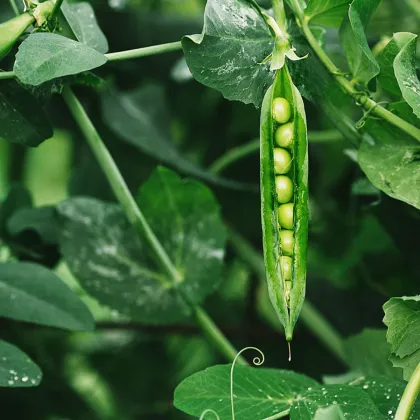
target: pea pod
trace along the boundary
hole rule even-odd
[[[25,13],[0,24],[0,60],[2,60],[9,52],[13,46],[31,24],[33,24],[35,20],[33,16],[29,13]]]
[[[264,99],[261,112],[260,139],[261,205],[264,257],[270,298],[284,328],[287,341],[292,341],[293,331],[304,301],[306,284],[306,260],[308,229],[308,164],[306,119],[303,101],[299,92],[293,83],[286,65],[277,71],[273,85],[268,90]],[[279,143],[285,147],[280,150],[288,150],[291,156],[292,166],[285,175],[279,175],[277,159]],[[285,182],[278,177],[288,176],[292,182],[293,190],[292,194],[285,194],[283,190]],[[285,100],[290,106],[289,112]],[[284,141],[278,140],[284,137]]]

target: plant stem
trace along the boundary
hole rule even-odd
[[[352,97],[356,101],[367,111],[382,118],[391,124],[397,127],[419,141],[420,141],[420,130],[403,119],[394,114],[383,107],[363,93],[357,90],[345,76],[343,76],[339,69],[331,60],[319,44],[309,28],[308,21],[301,8],[298,0],[292,0],[294,11],[297,17],[298,22],[302,29],[309,44],[320,60],[328,70],[334,77],[343,90]]]
[[[130,59],[134,59],[154,55],[161,54],[169,52],[181,50],[182,46],[181,41],[176,42],[168,43],[146,47],[118,52],[105,54],[109,61],[118,61]]]
[[[200,307],[195,307],[195,318],[197,322],[205,332],[210,339],[225,356],[231,361],[235,358],[238,352],[227,339],[206,312]],[[242,365],[248,365],[247,361],[246,361],[241,354],[237,359],[237,362]]]
[[[50,16],[51,18],[55,16],[59,11],[64,0],[55,0],[54,6]]]
[[[343,339],[335,329],[311,303],[306,299],[301,312],[301,319],[309,330],[341,361],[347,365],[344,352],[344,344]],[[231,243],[235,250],[242,260],[248,263],[260,279],[261,282],[266,282],[266,277],[264,261],[261,255],[252,247],[250,243],[237,233],[230,229],[229,234]]]
[[[116,164],[97,131],[80,102],[69,87],[63,88],[63,97],[91,149],[103,171],[115,195],[127,217],[135,229],[141,236],[145,238],[160,263],[175,283],[182,281],[182,277],[150,227],[131,193]],[[197,321],[218,349],[230,360],[238,353],[206,313],[200,307],[194,307],[194,311]],[[241,360],[240,364],[246,364],[246,360]]]
[[[238,146],[227,151],[213,162],[208,169],[212,173],[216,174],[220,173],[229,166],[238,160],[258,151],[260,147],[260,139],[255,139],[245,144]],[[342,134],[336,130],[324,130],[320,131],[312,131],[308,132],[309,141],[312,143],[326,143],[338,141],[343,138]]]
[[[16,16],[20,15],[21,12],[20,11],[15,1],[16,0],[9,0],[10,5],[13,10],[13,12],[14,12]]]
[[[408,420],[414,406],[416,400],[420,391],[420,363],[419,363],[413,373],[405,389],[399,404],[397,411],[395,415],[394,420]]]
[[[212,163],[208,169],[211,173],[217,174],[221,173],[225,168],[229,166],[236,161],[240,159],[258,151],[260,147],[260,143],[259,139],[255,139],[245,144],[231,149],[222,155]]]
[[[416,16],[418,20],[419,19],[420,21],[420,1],[418,0],[406,0],[406,3],[407,5]]]
[[[274,420],[285,417],[285,416],[289,415],[290,411],[290,409],[286,409],[288,410],[285,410],[272,416],[262,419],[265,420]]]
[[[0,71],[0,80],[3,79],[10,79],[15,77],[15,75],[13,71]]]

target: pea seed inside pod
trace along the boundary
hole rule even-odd
[[[278,174],[285,174],[290,171],[292,164],[292,158],[290,154],[287,150],[280,148],[274,148],[273,154],[274,162],[275,173]]]
[[[285,148],[287,148],[291,146],[293,142],[293,123],[289,122],[278,127],[275,134],[275,140],[278,146]]]
[[[282,275],[284,281],[291,281],[292,275],[292,261],[291,257],[287,256],[284,256],[280,257],[280,264]]]
[[[280,242],[281,250],[283,254],[291,256],[293,253],[294,244],[294,240],[293,231],[291,230],[282,229],[280,232]]]
[[[276,186],[277,198],[279,203],[288,203],[291,199],[293,195],[293,184],[292,180],[288,177],[284,175],[279,175],[281,176],[276,176]]]
[[[289,102],[284,98],[278,97],[273,100],[272,105],[272,114],[275,121],[281,124],[285,123],[290,119],[291,115],[291,108]]]
[[[288,204],[283,204],[278,207],[278,221],[281,227],[285,228],[286,229],[293,229],[293,217],[294,207],[293,203],[286,203]]]

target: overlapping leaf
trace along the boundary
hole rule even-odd
[[[80,42],[77,42],[60,35],[48,33],[36,33],[29,36],[20,46],[16,58],[14,69],[16,75],[23,83],[31,85],[39,85],[42,83],[55,78],[76,74],[99,67],[106,63],[107,59],[104,55],[92,48]]]
[[[179,273],[181,279],[173,279],[159,263],[145,237],[140,237],[126,219],[119,206],[102,202],[91,198],[74,198],[60,204],[58,208],[62,225],[61,236],[61,248],[69,267],[89,293],[103,303],[134,319],[145,322],[167,324],[175,322],[189,315],[193,305],[199,303],[216,288],[219,282],[226,238],[225,229],[219,215],[219,208],[210,190],[194,180],[182,180],[174,173],[160,166],[142,187],[138,199],[143,214]]]
[[[85,2],[69,3],[67,0],[62,4],[61,9],[74,34],[79,41],[102,53],[108,52],[108,42],[97,22],[94,11],[90,3]]]
[[[414,370],[420,362],[420,342],[418,338],[420,334],[420,296],[413,296],[411,297],[395,297],[386,302],[383,307],[385,314],[383,322],[388,326],[387,336],[387,340],[391,345],[392,355],[390,359],[394,366],[402,367],[404,372],[404,379],[408,380]]]
[[[0,264],[0,316],[33,323],[77,331],[88,331],[94,329],[94,320],[88,309],[66,284],[53,272],[37,264],[17,262]]]
[[[346,53],[347,60],[354,79],[360,83],[367,84],[371,81],[371,79],[379,73],[379,66],[376,59],[370,49],[367,40],[365,33],[366,28],[373,13],[379,4],[381,0],[353,0],[350,6],[349,11],[340,28],[340,36],[342,44]]]
[[[0,387],[31,387],[39,385],[42,377],[41,369],[24,353],[19,349],[10,343],[0,340]]]
[[[310,22],[316,24],[327,26],[331,26],[336,27],[340,25],[349,7],[350,0],[310,0],[305,10],[305,15]]]
[[[235,366],[234,371],[234,404],[236,416],[242,420],[252,420],[266,418],[282,412],[286,415],[291,405],[300,394],[317,386],[317,382],[305,376],[292,371]],[[230,378],[231,365],[218,365],[192,375],[179,384],[175,391],[174,398],[175,407],[193,416],[200,416],[207,408],[216,411],[221,420],[231,419]]]
[[[16,81],[12,80],[8,81],[0,81],[0,137],[10,142],[32,147],[38,146],[39,144],[53,135],[53,130],[50,122],[40,103],[36,100],[34,96]]]
[[[267,88],[272,84],[274,73],[270,72],[270,62],[263,62],[272,52],[274,44],[274,39],[258,6],[251,0],[209,0],[206,5],[203,31],[202,35],[185,36],[182,41],[185,57],[189,68],[195,79],[205,85],[217,89],[229,100],[239,100],[245,103],[252,103],[256,106],[260,106]]]
[[[412,138],[384,120],[368,119],[365,125],[366,131],[372,136],[363,141],[358,152],[358,161],[362,169],[374,186],[392,197],[405,202],[420,209],[420,144]],[[415,125],[419,121],[412,113],[407,104],[398,102],[390,107],[393,112]]]

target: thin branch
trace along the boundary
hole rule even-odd
[[[99,164],[124,212],[135,230],[148,243],[158,262],[164,269],[174,283],[178,283],[182,281],[182,276],[178,271],[170,258],[151,228],[136,202],[110,153],[82,105],[69,87],[63,88],[63,97]],[[235,357],[238,352],[218,328],[205,311],[199,307],[193,307],[193,312],[197,322],[211,341],[230,362]],[[242,364],[247,364],[246,360],[242,358],[238,362]]]
[[[409,419],[420,390],[420,363],[419,363],[413,373],[405,389],[399,404],[397,411],[395,415],[394,420],[407,420]]]
[[[0,80],[5,79],[10,79],[15,77],[15,75],[13,71],[0,71]]]
[[[123,51],[105,54],[109,61],[119,61],[139,58],[149,56],[182,50],[182,46],[181,41],[175,42],[157,45],[141,48]]]
[[[9,0],[10,5],[13,10],[13,11],[16,16],[20,15],[21,12],[20,11],[17,5],[15,0]]]

